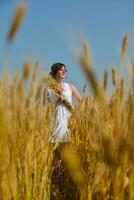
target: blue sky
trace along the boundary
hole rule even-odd
[[[134,50],[134,0],[66,0],[32,0],[26,1],[4,0],[0,0],[0,62],[1,66],[0,73],[2,73],[7,57],[7,47],[6,38],[15,9],[19,2],[25,2],[28,7],[27,14],[15,40],[10,48],[8,55],[8,67],[11,74],[22,71],[24,60],[32,59],[34,64],[35,60],[40,60],[41,66],[41,72],[43,72],[47,69],[50,69],[51,64],[55,62],[60,62],[65,63],[68,69],[68,74],[67,81],[73,83],[82,93],[83,86],[86,82],[85,77],[81,70],[78,62],[77,55],[81,52],[82,46],[82,42],[85,38],[89,43],[91,51],[92,64],[100,80],[102,80],[104,70],[108,70],[110,72],[112,66],[115,65],[119,68],[120,64],[121,41],[124,34],[128,33],[130,40],[128,56],[128,60],[132,58]]]

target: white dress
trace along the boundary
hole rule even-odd
[[[69,118],[71,113],[70,112],[66,106],[65,107],[64,103],[61,103],[60,105],[56,107],[55,112],[53,115],[52,119],[52,123],[54,132],[53,133],[49,139],[50,142],[67,142],[69,140],[68,131],[67,124],[68,126],[68,118]],[[71,104],[72,102],[72,92],[68,83],[64,83],[63,88],[63,93],[64,95]],[[48,96],[50,101],[52,102],[56,102],[59,98],[52,89],[49,88],[48,91]]]

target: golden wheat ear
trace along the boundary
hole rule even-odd
[[[27,8],[25,4],[20,4],[16,10],[16,12],[13,18],[13,19],[10,29],[8,33],[8,42],[12,42],[15,38],[18,31],[23,21],[24,17],[26,13]]]
[[[79,62],[88,80],[90,84],[92,89],[95,96],[96,97],[99,99],[103,99],[103,95],[100,84],[99,83],[95,73],[94,72],[92,68],[90,55],[89,54],[90,51],[89,50],[88,44],[89,43],[85,42],[83,44],[83,51],[81,55],[79,57]]]
[[[104,73],[103,88],[105,92],[106,91],[108,87],[108,72],[106,70]]]
[[[128,45],[129,41],[128,35],[125,35],[122,40],[122,52],[121,50],[122,61],[124,64],[125,61],[128,49]]]
[[[124,69],[123,71],[125,63],[128,50],[128,48],[129,40],[128,35],[125,35],[122,40],[121,53],[121,62],[120,73],[120,77],[123,76],[123,73]]]
[[[112,81],[114,87],[117,83],[117,75],[116,68],[114,66],[112,69]]]

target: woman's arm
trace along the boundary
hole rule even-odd
[[[72,92],[72,94],[77,101],[80,102],[82,100],[82,96],[80,94],[78,90],[74,85],[70,84],[70,88]]]

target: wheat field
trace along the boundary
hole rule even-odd
[[[83,97],[82,101],[73,108],[71,106],[72,113],[68,123],[70,142],[69,146],[63,148],[62,156],[68,172],[65,182],[68,186],[64,188],[68,195],[66,198],[57,196],[59,192],[55,188],[51,189],[51,178],[53,167],[54,151],[58,144],[51,146],[47,141],[53,130],[51,126],[51,118],[54,106],[47,101],[43,107],[43,99],[42,101],[45,73],[39,80],[38,76],[40,65],[38,60],[33,67],[29,61],[25,61],[23,72],[19,75],[14,75],[12,78],[8,75],[4,75],[0,82],[0,200],[51,200],[51,193],[54,193],[54,199],[102,200],[134,200],[134,120],[134,61],[130,62],[132,71],[130,77],[131,80],[130,85],[126,85],[123,71],[127,54],[128,44],[128,37],[126,34],[122,40],[121,53],[122,63],[119,75],[115,67],[111,69],[111,73],[113,84],[113,90],[110,96],[107,95],[108,85],[108,74],[106,70],[104,73],[104,79],[102,83],[99,82],[91,64],[88,44],[84,41],[83,46],[83,51],[79,57],[79,62],[83,70],[93,91],[92,95]],[[8,35],[8,42],[12,43],[20,26],[26,11],[25,5],[20,5],[17,10]],[[70,185],[75,182],[75,190],[71,189]],[[69,181],[68,177],[71,177],[72,181]]]

